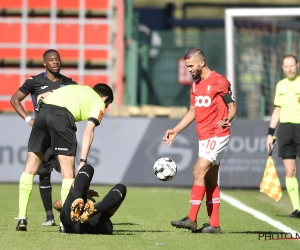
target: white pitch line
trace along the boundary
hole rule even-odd
[[[276,228],[286,233],[291,233],[293,237],[297,234],[300,235],[300,233],[288,227],[280,222],[275,220],[260,212],[242,203],[238,200],[221,192],[221,200],[223,200],[227,202],[233,206],[239,209],[252,215],[258,219],[262,221],[266,222]]]

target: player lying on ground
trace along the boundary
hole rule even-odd
[[[90,185],[94,173],[94,169],[90,164],[85,164],[78,172],[61,211],[60,216],[61,221],[65,228],[65,233],[82,234],[113,234],[113,226],[110,220],[122,203],[126,196],[126,186],[122,184],[116,184],[101,201],[95,204],[90,200],[88,200],[88,193]],[[95,191],[89,193],[90,196],[98,196]]]

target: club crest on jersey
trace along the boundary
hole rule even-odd
[[[207,94],[211,93],[210,92],[210,90],[211,88],[209,84],[207,87]]]

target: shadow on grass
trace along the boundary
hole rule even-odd
[[[276,214],[276,217],[283,217],[289,219],[300,219],[299,217],[289,217],[289,216],[285,214],[285,215],[280,214]]]
[[[169,232],[168,230],[162,231],[164,230],[114,230],[113,235],[134,235],[138,233],[160,233]]]
[[[134,225],[132,226],[137,225],[138,225],[138,224],[127,222],[123,222],[125,223],[113,223],[113,225]]]
[[[281,234],[284,232],[280,231],[226,231],[226,234],[258,234],[256,235],[261,234],[265,234],[263,235],[270,234]]]

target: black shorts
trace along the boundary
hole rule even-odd
[[[282,158],[293,159],[295,159],[297,155],[300,156],[300,124],[284,123],[280,123],[277,134],[278,150],[278,156]]]
[[[77,148],[77,141],[76,134],[77,128],[73,116],[66,108],[50,105],[43,104],[35,118],[28,144],[28,152],[45,153],[50,144],[51,146],[51,155],[64,155],[75,156]]]
[[[61,170],[57,155],[52,155],[51,152],[51,148],[49,147],[46,151],[43,157],[42,163],[39,168],[37,173],[35,174],[39,175],[43,175],[50,174],[53,170],[54,169],[58,172],[59,172],[60,174]]]

